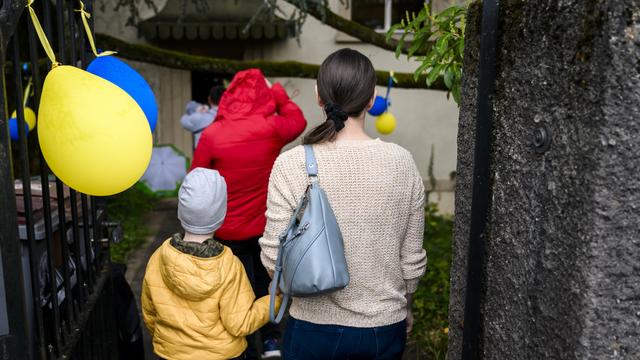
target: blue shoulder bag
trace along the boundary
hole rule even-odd
[[[280,241],[273,280],[271,284],[270,319],[274,324],[280,322],[290,302],[292,297],[311,297],[339,290],[347,286],[349,282],[349,276],[344,251],[343,239],[335,216],[324,191],[319,185],[317,177],[318,173],[317,164],[312,146],[305,144],[306,168],[310,181],[302,199],[293,213],[287,228],[280,237]],[[280,311],[276,315],[274,306],[275,300],[276,286],[279,286],[283,299]]]

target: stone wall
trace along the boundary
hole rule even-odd
[[[640,184],[640,121],[640,4],[639,0],[548,0],[532,1],[506,0],[501,2],[497,58],[497,72],[491,160],[491,199],[485,263],[486,282],[482,312],[482,355],[488,359],[640,359]],[[450,359],[460,359],[464,306],[464,294],[472,180],[480,6],[475,4],[469,18],[463,99],[459,124],[456,216],[450,314]],[[534,132],[541,127],[547,128],[553,141],[547,152],[539,153],[533,145]]]

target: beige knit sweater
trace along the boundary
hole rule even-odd
[[[357,327],[376,327],[396,323],[406,318],[406,294],[415,292],[419,279],[425,272],[426,254],[422,246],[424,227],[424,186],[412,157],[409,152],[397,145],[376,140],[326,143],[314,146],[318,167],[320,184],[325,191],[335,214],[343,236],[350,281],[348,287],[336,292],[312,298],[294,298],[289,312],[294,318],[320,324],[332,324]],[[267,207],[267,223],[264,235],[260,242],[262,249],[262,262],[268,270],[273,271],[277,254],[278,238],[285,228],[308,183],[305,167],[304,148],[299,146],[281,154],[276,161],[270,177]]]

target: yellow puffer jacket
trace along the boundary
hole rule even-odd
[[[256,300],[248,278],[239,259],[233,255],[230,249],[225,247],[222,253],[212,258],[200,258],[183,253],[172,246],[168,239],[152,256],[148,263],[143,284],[142,300],[143,318],[153,338],[154,353],[168,360],[227,359],[239,356],[246,349],[247,343],[244,336],[252,333],[267,323],[269,316],[269,295]]]

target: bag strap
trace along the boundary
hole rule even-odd
[[[318,173],[318,168],[317,163],[313,149],[312,145],[304,145],[305,150],[306,164],[307,173],[309,177],[317,177]]]
[[[282,246],[286,237],[286,231],[281,237],[276,262],[274,274],[270,287],[270,304],[269,309],[270,321],[275,324],[278,324],[282,319],[289,303],[291,299],[290,295],[283,293],[283,297],[281,306],[279,312],[275,314],[275,305],[276,291],[279,285],[282,274]],[[312,145],[304,145],[306,162],[306,170],[309,177],[317,177],[318,173],[318,167]],[[301,209],[302,205],[302,202],[300,202],[294,212],[289,223],[288,230],[292,227],[295,222],[297,214]]]
[[[272,281],[270,285],[270,297],[269,314],[271,323],[275,324],[279,324],[283,317],[288,305],[290,301],[290,295],[284,294],[279,312],[276,315],[275,308],[276,292],[279,285],[282,274],[282,260],[281,256],[282,250],[282,245],[280,245],[277,258],[276,263],[274,274]]]

